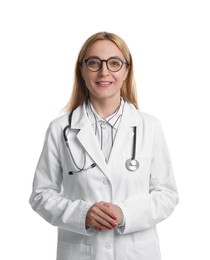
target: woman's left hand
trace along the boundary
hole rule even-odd
[[[105,202],[104,205],[111,209],[113,212],[113,213],[116,217],[117,218],[116,221],[118,225],[122,224],[123,220],[123,215],[122,211],[120,207],[114,204],[107,202]]]

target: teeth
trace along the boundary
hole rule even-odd
[[[102,85],[106,85],[110,84],[110,82],[97,82]]]

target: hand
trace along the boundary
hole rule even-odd
[[[122,223],[123,221],[123,215],[122,211],[120,207],[114,204],[106,202],[104,205],[108,207],[108,208],[112,210],[112,211],[116,217],[116,221],[118,225]]]
[[[119,218],[119,213],[113,204],[101,201],[101,202],[96,203],[88,210],[86,218],[86,226],[90,227],[94,227],[98,230],[104,230],[111,229],[115,228],[118,224]]]

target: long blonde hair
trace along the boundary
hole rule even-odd
[[[83,45],[79,53],[75,66],[75,73],[72,93],[70,99],[67,104],[63,109],[65,112],[69,112],[74,109],[80,105],[88,98],[89,94],[85,82],[82,77],[81,70],[81,63],[85,56],[89,48],[98,40],[109,40],[113,42],[118,48],[122,53],[129,65],[129,71],[127,77],[123,83],[121,90],[121,96],[127,101],[133,104],[137,109],[138,107],[137,94],[133,68],[133,62],[132,57],[126,43],[118,36],[116,34],[104,32],[99,32],[89,37]]]

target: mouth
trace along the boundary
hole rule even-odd
[[[96,84],[101,87],[108,87],[113,83],[110,81],[97,81]]]

